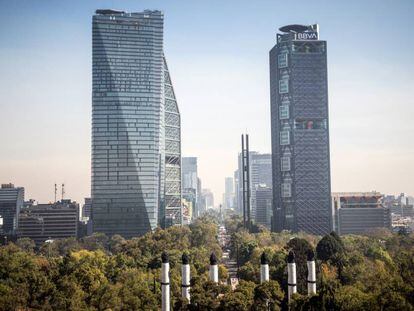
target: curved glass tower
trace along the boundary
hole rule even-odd
[[[159,225],[163,226],[167,223],[181,223],[181,206],[171,202],[171,193],[168,177],[172,168],[180,175],[180,118],[177,105],[173,91],[163,52],[163,13],[159,11],[147,11],[136,13],[108,10],[97,10],[92,23],[92,61],[92,90],[92,219],[94,232],[102,232],[109,235],[119,234],[127,238],[143,234]],[[181,183],[175,184],[173,196],[181,198]],[[177,221],[166,221],[164,217],[171,217],[173,213]],[[166,212],[166,207],[175,209],[175,213]]]

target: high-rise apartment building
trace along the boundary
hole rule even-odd
[[[14,235],[18,226],[18,217],[21,210],[24,204],[24,187],[16,187],[10,183],[8,184],[2,184],[0,190],[0,217],[2,220],[2,224],[0,227],[0,234],[10,235]]]
[[[330,192],[330,166],[329,143],[327,64],[327,46],[326,41],[319,40],[319,26],[289,25],[278,29],[282,32],[277,34],[277,42],[270,52],[271,119],[272,135],[274,216],[273,229],[279,231],[284,229],[296,231],[304,231],[316,234],[324,234],[332,230],[332,220]]]
[[[181,149],[180,116],[163,49],[163,13],[159,11],[147,11],[136,13],[129,13],[111,10],[97,10],[92,21],[92,59],[92,89],[92,219],[94,232],[103,232],[109,235],[119,234],[127,238],[140,235],[161,225],[181,223]]]

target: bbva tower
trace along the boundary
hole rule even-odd
[[[279,28],[281,33],[277,33],[277,42],[270,52],[271,119],[272,135],[272,155],[273,199],[274,209],[272,226],[275,231],[287,230],[298,231],[304,231],[315,234],[325,234],[332,230],[329,136],[327,66],[327,42],[319,39],[319,25],[290,25]]]
[[[181,144],[180,115],[163,49],[163,13],[159,11],[146,11],[137,13],[109,10],[97,10],[92,20],[92,187],[92,223],[94,232],[102,232],[108,235],[119,234],[127,238],[141,235],[155,228],[181,223]]]

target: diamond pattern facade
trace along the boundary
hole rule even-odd
[[[286,230],[299,231],[304,231],[315,234],[324,234],[330,232],[332,219],[330,192],[329,128],[328,123],[327,61],[326,46],[326,41],[316,40],[297,40],[294,32],[277,35],[277,43],[270,53],[271,116],[272,130],[272,152],[274,211],[272,228],[276,231]]]

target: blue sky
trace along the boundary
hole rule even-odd
[[[91,17],[96,8],[113,8],[132,12],[147,9],[159,9],[165,12],[165,50],[182,116],[183,155],[199,156],[199,171],[204,187],[212,189],[218,201],[224,189],[224,176],[232,176],[235,167],[241,131],[250,132],[252,149],[270,153],[270,121],[268,52],[275,42],[276,31],[281,26],[292,23],[320,23],[320,38],[328,41],[328,56],[332,190],[337,191],[362,191],[377,190],[385,193],[414,192],[414,130],[413,63],[414,39],[412,23],[414,1],[257,1],[104,1],[38,1],[0,0],[0,6],[0,166],[0,182],[10,182],[26,187],[27,196],[45,202],[53,199],[53,183],[65,182],[68,196],[80,200],[90,192],[91,52]]]

